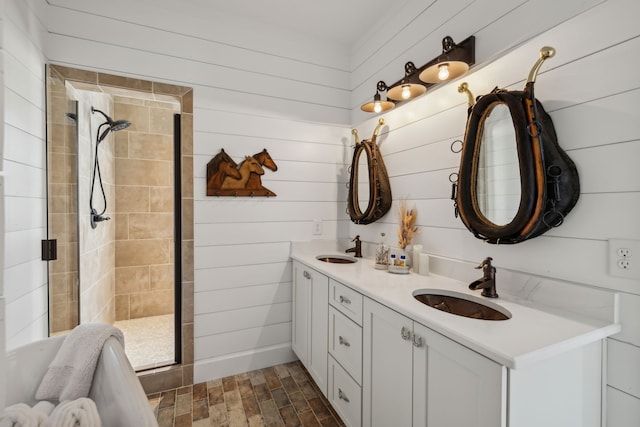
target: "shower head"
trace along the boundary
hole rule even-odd
[[[75,123],[77,123],[77,115],[74,113],[68,112],[64,114],[66,118]]]
[[[118,120],[114,121],[106,114],[102,111],[91,107],[91,112],[93,113],[97,112],[101,114],[105,117],[106,121],[99,126],[108,125],[108,126],[104,131],[98,138],[98,143],[103,141],[109,133],[113,131],[113,132],[121,130],[131,126],[131,122],[127,120]]]

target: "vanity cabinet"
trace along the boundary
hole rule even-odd
[[[328,313],[329,279],[324,275],[294,260],[293,265],[292,343],[292,348],[324,395],[327,396],[327,380],[328,328]]]
[[[363,336],[363,426],[390,426],[388,425],[454,427],[467,425],[493,427],[504,425],[502,421],[503,413],[502,382],[505,377],[505,368],[404,316],[366,297],[364,303]]]
[[[388,295],[381,293],[378,299],[371,287],[361,293],[357,285],[347,286],[294,259],[293,266],[293,304],[292,343],[293,349],[345,424],[350,427],[390,426],[437,427],[475,426],[480,427],[565,427],[569,426],[601,427],[604,341],[600,339],[568,344],[567,339],[559,338],[549,346],[531,349],[512,362],[515,366],[506,366],[468,347],[463,343],[477,344],[475,334],[456,341],[426,326],[415,313],[406,315],[384,304]],[[551,314],[537,315],[535,328],[527,324],[535,314],[525,307],[519,312],[518,329],[503,329],[505,335],[491,336],[511,343],[505,347],[526,347],[530,339],[535,339],[531,332],[563,337],[554,330],[561,321],[565,326],[574,322]],[[468,322],[491,322],[472,319]],[[583,323],[575,328],[588,328]],[[481,334],[485,328],[476,329]]]
[[[329,285],[329,350],[328,399],[347,427],[358,427],[362,425],[361,414],[362,404],[362,360],[363,356],[362,337],[363,296],[352,289],[330,278]]]

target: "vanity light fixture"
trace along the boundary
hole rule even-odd
[[[439,83],[457,78],[467,72],[470,64],[458,56],[453,54],[454,50],[457,46],[450,36],[446,36],[442,42],[443,50],[441,55],[436,59],[434,64],[424,69],[419,75],[419,79],[426,83]]]
[[[392,109],[397,103],[408,101],[425,93],[428,87],[454,79],[466,73],[471,65],[475,65],[475,36],[470,36],[457,45],[449,35],[442,40],[442,54],[418,68],[410,61],[405,64],[405,77],[391,85],[387,85],[383,80],[378,82],[374,100],[361,106],[362,110],[366,112],[378,113]],[[387,91],[387,100],[383,101],[379,93]]]
[[[397,101],[406,101],[417,97],[425,93],[427,89],[422,83],[413,83],[411,80],[412,75],[416,72],[416,68],[413,62],[410,61],[405,64],[405,76],[399,83],[388,90],[387,94],[387,98]]]
[[[388,88],[384,81],[379,81],[377,84],[377,88],[376,93],[374,96],[374,100],[361,106],[361,109],[366,112],[381,113],[379,112],[387,111],[395,107],[395,104],[392,102],[387,100],[383,101],[381,98],[380,92],[388,91]]]

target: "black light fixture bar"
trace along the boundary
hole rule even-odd
[[[416,69],[412,62],[405,63],[405,76],[388,86],[384,81],[378,81],[376,95],[383,91],[389,91],[403,85],[421,85],[427,88],[440,84],[457,77],[456,75],[438,82],[424,81],[419,77],[430,73],[423,73],[431,67],[436,67],[440,64],[449,63],[454,64],[458,62],[464,63],[469,67],[475,64],[475,36],[470,36],[461,42],[456,44],[450,36],[446,36],[442,41],[443,47],[443,53]],[[406,100],[391,98],[387,97],[387,101],[395,105],[410,100],[411,98]],[[372,103],[370,102],[362,106],[363,111],[374,112],[371,107]],[[364,107],[369,105],[369,109]]]

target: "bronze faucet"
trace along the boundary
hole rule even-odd
[[[473,290],[482,289],[481,295],[485,297],[492,298],[497,298],[498,296],[496,289],[496,283],[495,278],[496,268],[491,265],[492,257],[486,257],[479,266],[474,268],[483,270],[483,277],[480,279],[473,282],[469,285],[469,289]]]
[[[355,257],[357,258],[361,258],[362,256],[361,244],[360,237],[358,234],[351,242],[355,242],[355,246],[346,250],[345,253],[348,253],[353,252]]]

